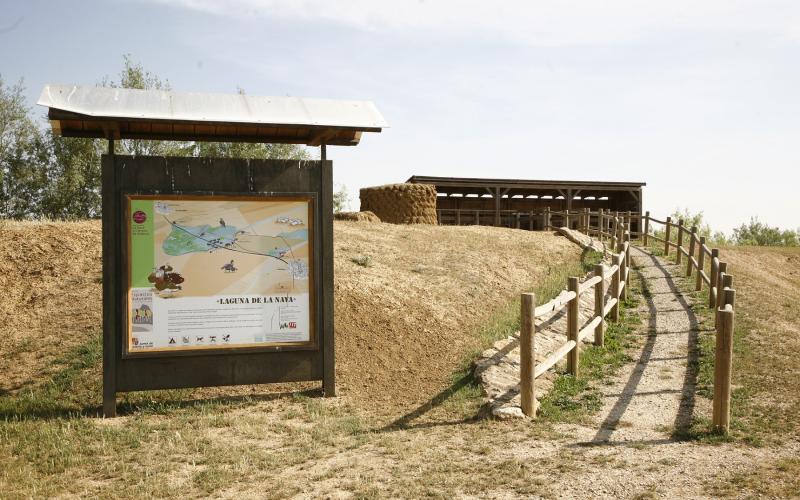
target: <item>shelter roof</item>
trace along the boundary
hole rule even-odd
[[[45,85],[37,104],[49,107],[48,116],[55,133],[61,136],[175,140],[195,140],[288,143],[318,145],[323,142],[330,145],[357,145],[363,132],[379,132],[389,125],[371,101],[363,101],[253,96],[241,94],[183,92],[66,85]]]
[[[467,178],[424,176],[414,175],[406,181],[410,183],[422,183],[435,185],[439,193],[482,192],[488,188],[497,188],[528,192],[555,191],[568,189],[594,192],[601,191],[623,191],[638,190],[647,184],[643,182],[588,181],[540,180],[506,179],[486,178]]]

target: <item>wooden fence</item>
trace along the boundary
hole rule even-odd
[[[586,210],[574,213],[560,212],[567,220],[567,227],[571,217],[577,218],[577,229],[608,243],[616,252],[612,258],[612,266],[607,269],[601,264],[595,267],[594,276],[581,284],[576,276],[568,279],[568,293],[535,308],[535,295],[530,293],[522,294],[520,343],[521,349],[520,385],[522,410],[526,415],[535,416],[535,379],[567,355],[567,372],[577,377],[581,340],[594,332],[596,345],[603,345],[604,319],[610,313],[613,321],[619,320],[619,301],[626,299],[630,275],[630,246],[632,237],[638,237],[645,247],[651,238],[664,244],[664,254],[668,256],[672,248],[676,250],[676,261],[680,266],[684,256],[686,260],[686,276],[690,278],[695,273],[695,291],[701,291],[704,283],[708,288],[709,307],[715,309],[716,348],[714,370],[713,425],[717,429],[727,433],[730,423],[731,375],[734,321],[735,290],[733,286],[733,276],[728,272],[727,263],[720,260],[719,250],[708,248],[704,237],[698,236],[696,227],[687,228],[681,220],[674,224],[669,216],[665,221],[652,218],[649,214],[594,212]],[[568,341],[555,351],[542,363],[535,365],[534,349],[535,319],[545,313],[560,310],[567,307]],[[580,295],[594,289],[595,299],[594,317],[578,332]],[[665,227],[664,239],[650,233],[652,223],[661,224]],[[605,304],[605,281],[611,276],[611,299]],[[642,231],[631,231],[630,227],[634,220]],[[545,218],[545,227],[550,228],[549,220]]]
[[[535,380],[562,359],[567,356],[567,372],[575,376],[579,376],[580,345],[584,338],[593,335],[595,345],[602,346],[604,342],[605,326],[605,318],[610,314],[613,321],[619,321],[619,303],[627,298],[630,279],[630,233],[624,229],[625,225],[621,220],[617,220],[618,227],[621,231],[617,251],[612,258],[612,265],[608,268],[603,264],[595,265],[594,276],[580,284],[578,277],[569,277],[568,282],[568,293],[563,294],[544,304],[535,307],[536,299],[534,293],[523,293],[521,299],[520,362],[520,372],[521,408],[525,415],[535,417]],[[535,321],[537,317],[559,311],[567,307],[567,342],[554,351],[541,363],[535,364]],[[579,329],[580,307],[580,296],[591,291],[594,293],[594,311],[589,321]],[[606,281],[610,279],[610,299],[606,302]]]
[[[638,235],[642,226],[642,216],[635,212],[590,212],[588,208],[581,210],[553,210],[548,207],[542,209],[526,211],[512,210],[472,209],[437,209],[438,222],[442,225],[493,225],[510,228],[534,230],[550,230],[556,227],[568,227],[588,232],[590,225],[590,221],[597,226],[598,215],[602,214],[605,220],[609,221],[615,217],[638,230],[632,231],[632,235]]]

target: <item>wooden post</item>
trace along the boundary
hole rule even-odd
[[[456,209],[456,225],[459,226],[461,225],[461,209]]]
[[[630,271],[629,273],[630,265],[630,250],[631,246],[630,241],[630,235],[628,232],[625,236],[625,240],[628,244],[625,250],[625,273],[623,276],[625,283],[623,290],[623,297],[627,302],[630,285]]]
[[[644,216],[644,225],[643,240],[643,244],[645,247],[648,245],[649,225],[650,212],[648,211],[647,210]]]
[[[629,231],[632,231],[632,222],[633,218],[632,213],[631,211],[627,211],[627,219],[626,224]],[[631,232],[631,239],[633,239],[633,235]]]
[[[716,308],[716,298],[715,287],[716,287],[719,270],[718,268],[719,260],[719,249],[715,248],[711,250],[711,256],[712,260],[710,273],[709,277],[710,281],[709,292],[709,308]]]
[[[529,230],[532,231],[534,230],[534,211],[531,210],[529,213]]]
[[[535,307],[536,301],[534,293],[523,293],[521,296],[521,316],[520,339],[520,384],[521,406],[523,412],[526,416],[535,417],[536,409],[534,379],[535,347]]]
[[[544,221],[545,225],[544,229],[546,230],[550,230],[551,228],[551,221],[550,208],[551,207],[547,206],[544,211]]]
[[[720,262],[719,267],[719,275],[717,281],[717,296],[718,294],[716,307],[720,307],[723,305],[723,301],[724,295],[723,291],[726,286],[731,286],[727,283],[732,283],[732,276],[728,275],[727,270],[727,263],[723,262]]]
[[[475,225],[480,225],[480,210],[475,210]]]
[[[603,241],[603,231],[606,231],[603,227],[603,222],[606,222],[603,218],[603,209],[598,207],[597,212],[597,239],[599,239],[601,244]]]
[[[695,246],[695,242],[697,237],[697,226],[692,226],[690,234],[690,238],[687,262],[687,266],[686,277],[691,277],[693,267],[692,262],[692,258],[694,255]]]
[[[579,344],[578,335],[579,313],[579,281],[578,277],[569,277],[568,282],[568,290],[574,292],[577,296],[568,302],[567,321],[567,334],[568,340],[573,340],[576,344],[574,348],[567,354],[567,371],[577,378],[579,375]]]
[[[619,252],[619,241],[617,237],[618,236],[617,225],[617,221],[616,217],[612,217],[610,221],[612,227],[611,228],[612,240],[611,244],[614,251]]]
[[[713,425],[719,431],[725,433],[729,432],[730,420],[731,378],[731,372],[733,352],[733,339],[735,311],[733,305],[727,305],[717,311],[720,319],[717,329],[714,374]],[[728,290],[732,302],[735,295],[735,290]]]
[[[705,253],[703,249],[706,239],[705,237],[701,236],[699,239],[698,265],[698,269],[696,277],[695,290],[697,291],[701,291],[703,282],[702,275],[705,265]]]
[[[682,242],[683,244],[684,220],[679,218],[678,223],[677,241],[676,260],[676,264],[681,264],[682,260]]]
[[[733,276],[726,273],[726,263],[721,263],[719,267],[723,268],[719,274],[717,292],[717,309],[721,308],[724,304],[725,296],[725,288],[731,288],[733,284]],[[719,324],[720,319],[718,312],[715,316],[715,327]]]
[[[671,218],[669,215],[666,219],[665,232],[664,255],[667,256],[669,255],[670,243],[669,245],[670,240],[671,226]]]
[[[611,286],[611,292],[612,298],[616,298],[617,301],[610,311],[612,321],[619,322],[620,318],[619,309],[619,301],[621,300],[620,293],[620,281],[622,262],[618,254],[612,257],[612,265],[616,265],[618,267],[616,272],[612,275]]]
[[[564,211],[563,224],[564,227],[570,228],[570,220],[569,209],[565,209]]]
[[[589,208],[585,208],[584,211],[584,223],[583,225],[585,234],[589,235],[590,233],[590,212]]]
[[[594,346],[603,346],[604,342],[605,318],[604,319],[605,299],[605,282],[603,278],[605,267],[603,264],[598,264],[594,266],[594,272],[595,276],[599,276],[601,279],[599,283],[595,284],[594,288],[595,296],[594,312],[595,316],[599,316],[601,320],[595,330]]]
[[[516,229],[520,229],[520,214],[518,211],[516,214],[515,212],[515,217],[516,221],[515,222]]]

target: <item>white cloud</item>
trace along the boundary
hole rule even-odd
[[[537,46],[622,43],[645,38],[665,30],[767,32],[781,39],[800,40],[800,4],[794,0],[754,1],[705,0],[701,2],[688,0],[654,1],[627,0],[601,1],[572,0],[554,1],[420,0],[415,1],[391,0],[170,0],[152,0],[224,16],[299,19],[337,23],[365,30],[423,30],[444,35],[465,35],[481,33]]]

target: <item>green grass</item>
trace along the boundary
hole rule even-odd
[[[480,416],[483,403],[482,389],[473,376],[473,364],[483,351],[493,345],[496,341],[514,335],[520,328],[520,298],[518,295],[495,311],[486,322],[469,332],[470,336],[476,339],[477,346],[462,359],[459,369],[451,376],[452,385],[446,401],[446,407],[464,419],[474,419]],[[536,294],[537,305],[547,302],[563,291],[570,276],[582,276],[602,260],[602,254],[594,251],[584,251],[579,261],[567,262],[549,269],[547,275],[530,289]]]
[[[621,367],[631,359],[627,352],[635,345],[632,334],[641,321],[637,308],[643,287],[641,275],[633,268],[630,293],[627,300],[621,302],[619,322],[608,322],[603,346],[584,345],[580,354],[578,377],[563,373],[556,379],[550,392],[541,399],[537,417],[546,422],[580,422],[600,409],[602,404],[599,393],[596,388],[599,384],[609,383]]]

